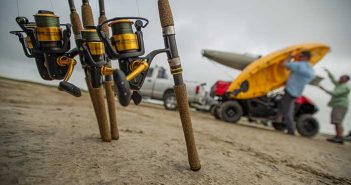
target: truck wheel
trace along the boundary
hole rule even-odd
[[[220,107],[221,106],[217,105],[215,107],[214,105],[214,110],[213,115],[215,119],[221,120],[220,113]]]
[[[220,108],[220,114],[223,121],[234,123],[238,122],[243,114],[243,112],[242,108],[238,102],[236,101],[228,101],[224,103],[223,103]]]
[[[309,114],[304,114],[300,116],[299,116],[296,123],[296,127],[299,134],[305,137],[312,137],[319,133],[319,125],[318,120],[311,115]]]
[[[216,109],[216,105],[212,105],[210,108],[210,113],[213,117],[214,116]]]
[[[176,99],[175,94],[173,91],[169,91],[168,93],[167,91],[163,98],[164,105],[165,109],[170,110],[176,110],[177,108],[177,103]]]
[[[283,132],[284,130],[285,132],[286,126],[284,123],[275,122],[272,122],[272,125],[275,130]]]

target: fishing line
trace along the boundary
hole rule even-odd
[[[141,17],[139,4],[138,1],[139,0],[135,0],[138,12],[139,17]]]
[[[54,7],[52,1],[52,0],[49,0],[51,5],[51,7],[53,11],[54,13],[55,11]]]
[[[233,79],[232,75],[231,75],[227,72],[224,70],[220,68],[220,66],[211,60],[210,59],[206,59],[216,67],[218,68],[216,69],[218,69],[226,75],[231,79]]]
[[[17,0],[17,8],[18,18],[19,16],[19,0]]]

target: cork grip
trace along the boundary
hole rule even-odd
[[[115,106],[114,93],[112,85],[113,85],[113,81],[105,81],[104,83],[106,94],[107,101],[108,105],[109,116],[111,133],[112,139],[116,140],[119,139],[119,134],[117,125],[116,112]]]
[[[188,156],[188,158],[191,170],[196,171],[200,170],[201,169],[201,165],[199,159],[196,147],[195,142],[190,115],[186,87],[183,83],[183,85],[177,85],[173,87],[176,97],[178,107],[181,120],[184,134],[187,148]]]
[[[104,24],[102,28],[102,31],[106,34],[107,38],[109,35],[109,31],[108,24]],[[100,15],[99,18],[98,23],[99,21],[99,25],[100,24],[107,20],[106,16],[104,15]]]
[[[101,128],[101,134],[102,140],[106,142],[110,142],[111,140],[111,134],[109,128],[106,112],[105,104],[104,99],[104,95],[103,88],[102,86],[98,88],[93,88],[94,94],[95,92],[95,97],[98,110],[98,121]]]
[[[82,24],[79,17],[78,13],[76,11],[72,11],[70,15],[71,22],[73,26],[73,31],[74,35],[80,35],[80,32],[82,28]]]
[[[99,121],[99,117],[98,113],[99,114],[97,105],[94,90],[93,92],[93,88],[89,77],[85,77],[86,82],[88,89],[88,90],[92,104],[93,104],[94,111],[97,119],[99,128],[100,136],[102,136],[100,123]]]
[[[164,28],[170,26],[174,26],[174,22],[172,13],[170,5],[168,0],[158,0],[158,6],[160,19],[162,28]]]
[[[85,28],[88,26],[94,26],[94,20],[92,10],[90,4],[86,3],[83,3],[81,7],[82,12],[82,16],[83,24]]]

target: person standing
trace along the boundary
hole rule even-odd
[[[345,142],[346,141],[350,141],[351,143],[351,130],[348,135],[344,137]]]
[[[301,96],[302,93],[305,87],[315,76],[315,74],[310,63],[311,55],[310,51],[302,51],[294,57],[294,62],[292,62],[292,57],[290,53],[289,57],[283,63],[285,67],[291,72],[285,87],[285,92],[282,99],[281,105],[283,120],[287,128],[289,135],[295,135],[294,112],[295,114],[295,101],[297,97]]]
[[[327,141],[335,143],[343,144],[344,143],[343,134],[343,128],[342,123],[348,109],[349,101],[348,97],[350,93],[350,89],[347,83],[350,79],[350,76],[346,75],[342,75],[339,79],[338,82],[332,73],[327,69],[324,69],[327,73],[331,81],[335,86],[334,90],[330,91],[321,86],[319,86],[320,88],[331,96],[331,100],[329,101],[328,106],[332,108],[331,117],[331,123],[335,125],[336,136],[332,138],[328,138]]]

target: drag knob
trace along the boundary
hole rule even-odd
[[[113,77],[115,85],[115,91],[120,104],[123,106],[128,106],[131,98],[130,86],[128,81],[127,80],[125,75],[122,71],[118,70],[115,70],[113,74]]]
[[[66,81],[61,81],[59,84],[58,89],[62,91],[64,91],[76,97],[80,97],[81,96],[81,92],[79,88],[72,84]]]

